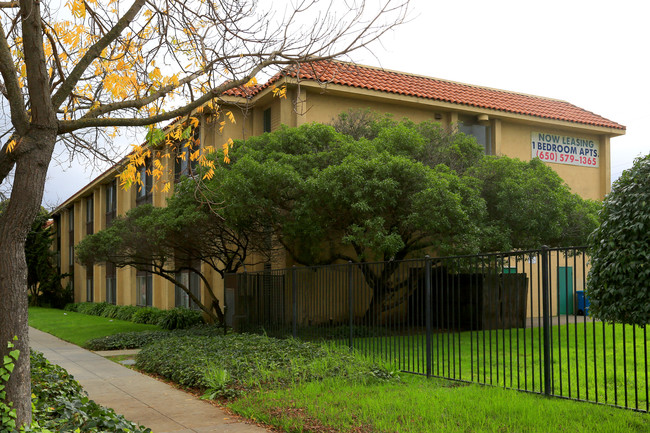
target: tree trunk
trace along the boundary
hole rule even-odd
[[[24,249],[27,235],[41,204],[46,176],[56,137],[56,129],[34,127],[23,140],[20,145],[32,149],[17,161],[15,175],[9,204],[0,218],[0,359],[8,354],[7,343],[16,335],[18,339],[15,349],[20,350],[20,355],[6,389],[7,393],[6,400],[12,402],[17,414],[17,425],[29,424],[31,420],[31,389],[30,358],[28,334],[28,309],[27,268]]]

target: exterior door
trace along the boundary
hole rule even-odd
[[[574,314],[574,299],[573,276],[573,267],[558,267],[558,292],[559,314]]]

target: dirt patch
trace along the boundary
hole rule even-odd
[[[274,408],[269,411],[270,415],[275,418],[286,418],[300,420],[302,423],[303,432],[314,433],[338,433],[341,431],[334,427],[325,425],[319,420],[309,415],[304,408],[290,407],[283,407],[281,408]],[[371,425],[365,424],[361,424],[350,428],[347,432],[354,433],[375,433],[376,431]]]

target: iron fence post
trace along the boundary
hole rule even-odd
[[[295,264],[292,268],[292,332],[293,338],[297,338],[297,302],[296,273],[296,269]]]
[[[542,292],[543,314],[543,333],[544,355],[543,363],[544,373],[544,395],[551,395],[551,358],[550,335],[551,330],[550,321],[550,298],[549,275],[549,252],[547,246],[543,246],[541,250],[542,260]]]
[[[425,309],[426,331],[426,376],[431,378],[432,368],[432,327],[431,300],[432,296],[431,283],[431,259],[427,254],[425,257]]]
[[[349,350],[352,351],[353,349],[353,329],[354,313],[353,308],[354,310],[353,291],[353,268],[352,261],[348,261],[348,286],[349,291],[348,295],[349,299]]]

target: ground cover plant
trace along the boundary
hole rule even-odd
[[[232,397],[244,391],[338,377],[358,383],[399,380],[396,371],[384,363],[374,362],[343,349],[338,349],[292,339],[279,340],[264,336],[248,334],[231,334],[220,336],[182,336],[163,339],[144,347],[136,356],[136,368],[159,375],[184,386],[206,390],[206,395],[211,398],[223,396]]]
[[[19,430],[23,432],[46,433],[56,432],[121,433],[150,433],[150,429],[134,424],[112,410],[101,406],[89,398],[79,383],[61,367],[52,364],[40,353],[31,351],[30,356],[32,421],[27,425],[20,426]],[[21,355],[20,350],[14,348],[18,338],[14,337],[13,341],[6,343],[10,350],[9,355],[4,356],[0,369],[0,433],[13,433],[18,431],[16,411],[13,407],[13,402],[7,400],[6,384],[14,373],[15,364]]]
[[[201,335],[206,336],[223,334],[223,328],[217,326],[207,325],[203,325],[187,329],[177,329],[169,331],[165,330],[155,331],[139,331],[120,333],[92,339],[86,341],[85,345],[88,349],[97,351],[102,350],[136,349],[141,348],[155,341],[176,336],[197,336]]]
[[[151,430],[126,420],[123,416],[117,414],[111,409],[104,408],[88,398],[82,387],[63,369],[47,361],[41,353],[33,352],[31,358],[33,418],[41,427],[53,431],[79,431],[84,432],[147,433]]]
[[[104,317],[94,316],[68,311],[36,307],[29,307],[29,325],[42,331],[50,333],[62,339],[81,346],[89,339],[124,332],[150,330],[160,330],[159,326],[143,324],[138,324],[117,319],[112,319]]]

